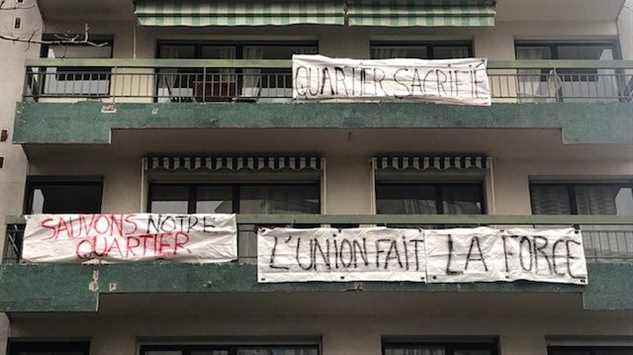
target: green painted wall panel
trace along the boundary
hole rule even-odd
[[[116,113],[101,113],[102,104],[95,102],[85,102],[72,104],[23,102],[18,105],[13,138],[15,144],[109,144],[112,129],[173,128],[414,128],[549,128],[562,130],[564,143],[570,144],[585,143],[608,143],[633,144],[633,103],[608,103],[598,104],[576,103],[536,104],[495,104],[490,107],[469,107],[415,103],[275,103],[141,104],[118,104]]]
[[[301,292],[332,292],[365,291],[388,292],[443,292],[506,293],[510,298],[512,294],[539,293],[584,293],[585,308],[592,310],[633,310],[633,264],[589,264],[589,287],[569,285],[527,282],[499,283],[429,284],[400,282],[325,283],[321,282],[269,284],[258,284],[256,278],[256,266],[236,263],[207,265],[158,263],[130,263],[129,264],[91,265],[52,264],[24,265],[8,264],[0,266],[0,312],[97,312],[99,294],[178,293],[216,293]]]

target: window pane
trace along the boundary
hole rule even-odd
[[[445,347],[441,346],[427,346],[421,345],[419,346],[410,346],[405,347],[393,346],[385,347],[385,355],[446,355]]]
[[[205,213],[233,213],[233,195],[231,186],[203,186],[197,188],[196,195],[196,213],[200,214]]]
[[[55,184],[45,185],[40,185],[34,186],[30,192],[32,200],[32,205],[30,213],[34,214],[39,213],[84,213],[89,214],[96,213],[100,213],[101,199],[101,184]]]
[[[318,214],[320,211],[320,193],[318,184],[312,185],[243,185],[240,189],[240,213],[299,213]]]
[[[585,215],[608,215],[633,216],[633,193],[631,188],[618,185],[600,184],[594,185],[581,185],[575,186],[574,190],[576,195],[576,199],[578,214]]]
[[[457,349],[454,351],[454,355],[492,355],[492,351],[488,349]]]
[[[437,46],[433,48],[433,55],[434,59],[449,59],[466,58],[470,56],[469,47],[465,46]]]
[[[572,214],[572,210],[569,197],[568,189],[566,185],[557,185],[533,184],[530,186],[532,201],[532,213],[538,215],[568,215]]]
[[[195,59],[195,46],[191,45],[160,45],[159,54],[160,58],[185,59]]]
[[[613,60],[614,58],[613,46],[595,45],[562,45],[558,47],[558,59],[589,60]]]
[[[317,54],[318,50],[316,46],[280,46],[245,46],[244,48],[243,55],[244,59],[291,59],[293,54]]]
[[[378,214],[437,214],[437,208],[436,203],[437,197],[437,193],[436,188],[432,185],[419,184],[415,185],[379,184],[376,187],[376,206]]]
[[[516,49],[517,60],[537,60],[552,59],[552,55],[550,47],[544,46],[530,46],[518,45]]]
[[[445,214],[483,214],[483,198],[482,188],[480,184],[458,185],[447,184],[442,186],[443,208]]]
[[[429,59],[429,52],[427,46],[372,46],[371,51],[371,58],[374,59],[407,58]]]
[[[554,348],[548,348],[548,355],[629,355],[633,354],[633,347],[598,347],[594,348],[590,347],[558,347]]]
[[[184,214],[188,214],[189,187],[181,185],[151,185],[150,208],[152,213],[163,213]]]
[[[202,46],[201,50],[201,54],[200,58],[205,59],[232,59],[236,58],[236,51],[235,47],[229,46]]]

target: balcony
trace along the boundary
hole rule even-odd
[[[493,103],[492,107],[472,107],[428,104],[403,100],[389,100],[382,103],[293,101],[291,63],[285,60],[59,59],[38,59],[27,61],[24,98],[17,109],[13,142],[17,144],[111,144],[112,130],[165,128],[188,129],[244,128],[276,128],[405,129],[451,128],[486,129],[554,129],[562,131],[562,141],[566,144],[595,144],[600,143],[633,144],[633,105],[631,101],[633,90],[633,61],[493,61],[489,63],[489,74]]]
[[[26,71],[24,99],[39,102],[63,102],[83,100],[96,100],[104,102],[169,103],[199,103],[240,101],[253,102],[289,102],[292,97],[292,77],[291,62],[286,60],[186,60],[164,59],[131,60],[115,59],[39,59],[28,61]],[[625,102],[630,102],[633,97],[633,61],[549,61],[536,60],[532,61],[489,61],[489,79],[493,100],[498,103]]]
[[[231,263],[198,265],[161,262],[96,265],[60,264],[20,264],[23,221],[19,218],[9,219],[4,261],[0,268],[0,276],[3,286],[0,290],[0,310],[7,312],[72,311],[97,312],[99,295],[118,294],[218,293],[245,292],[249,293],[268,292],[339,292],[346,291],[365,292],[431,292],[500,293],[509,295],[519,293],[574,293],[582,295],[585,309],[633,309],[630,294],[633,290],[630,280],[633,275],[633,223],[630,218],[610,216],[460,216],[388,215],[366,216],[286,215],[238,215],[238,236],[239,261]],[[360,282],[259,284],[256,275],[256,231],[258,226],[277,226],[314,227],[315,225],[352,226],[386,225],[401,227],[446,228],[461,226],[516,226],[544,228],[573,226],[583,231],[589,271],[589,285],[585,287],[527,282],[450,284],[426,284],[395,282]]]

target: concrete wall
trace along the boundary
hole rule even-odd
[[[228,301],[229,295],[210,298],[206,301],[165,296],[161,299],[144,296],[147,306],[140,306],[140,311],[118,308],[128,314],[74,315],[67,314],[59,317],[13,317],[11,334],[13,338],[91,339],[91,355],[113,354],[130,355],[136,354],[138,345],[148,341],[180,343],[205,343],[205,339],[228,337],[267,337],[321,336],[322,355],[381,355],[381,336],[439,337],[499,336],[500,355],[546,355],[548,341],[551,337],[564,335],[581,340],[591,337],[607,344],[617,336],[630,339],[633,334],[633,325],[630,314],[578,311],[578,296],[544,295],[509,296],[440,294],[427,296],[384,294],[332,294],[316,295],[295,293],[283,295],[232,295],[233,302]],[[183,302],[188,302],[189,306],[183,309]],[[105,304],[118,302],[112,299]],[[138,301],[126,300],[136,305]],[[141,316],[137,312],[148,312]]]
[[[321,54],[339,57],[365,58],[369,56],[369,40],[380,40],[413,41],[418,40],[474,40],[474,55],[496,60],[514,59],[514,40],[618,40],[618,27],[615,21],[574,22],[544,21],[500,22],[492,29],[444,29],[440,30],[400,28],[374,28],[318,27],[312,26],[272,27],[205,29],[189,28],[185,29],[140,27],[131,22],[103,22],[91,23],[91,33],[114,35],[114,58],[154,58],[156,53],[156,41],[160,39],[239,40],[318,40]],[[45,32],[81,31],[83,24],[73,22],[46,22]]]
[[[144,205],[142,201],[140,160],[143,155],[153,152],[175,153],[182,152],[279,152],[317,152],[326,158],[326,194],[322,196],[327,214],[372,214],[372,179],[369,160],[374,154],[406,152],[417,153],[485,153],[494,159],[489,192],[489,212],[493,214],[530,214],[529,183],[530,178],[546,177],[563,180],[592,180],[606,181],[633,177],[633,147],[612,145],[564,145],[558,130],[394,130],[223,130],[201,129],[172,131],[159,130],[127,131],[114,131],[111,146],[87,148],[55,147],[31,148],[31,175],[100,175],[104,177],[103,212],[138,212]]]

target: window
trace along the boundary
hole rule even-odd
[[[609,69],[557,69],[555,75],[552,69],[519,70],[519,93],[521,97],[542,98],[556,99],[557,101],[578,99],[582,100],[599,98],[603,99],[618,98],[620,85],[617,71]],[[516,59],[523,60],[607,60],[621,59],[619,51],[615,42],[539,42],[528,41],[515,43]]]
[[[150,189],[149,210],[154,213],[175,213],[182,214],[205,213],[260,213],[264,214],[287,213],[295,213],[316,214],[320,213],[320,188],[318,183],[309,183],[307,184],[172,184],[151,184]]]
[[[101,212],[102,192],[102,183],[99,181],[83,181],[61,180],[54,178],[50,178],[30,177],[27,182],[27,188],[25,210],[25,214],[33,214],[48,213],[52,214],[67,213],[79,213],[92,214]]]
[[[539,183],[531,183],[530,188],[533,214],[540,215],[606,215],[633,216],[633,184],[621,184],[595,183],[591,184]]]
[[[70,94],[74,95],[97,96],[109,94],[111,72],[110,68],[92,67],[64,67],[56,68],[45,68],[43,83],[40,87],[43,92],[41,94],[53,96]],[[42,45],[40,54],[42,58],[87,58],[91,59],[106,58],[112,58],[112,37],[106,36],[93,36],[90,40],[96,43],[105,43],[106,45],[97,47],[89,45]],[[47,34],[43,36],[45,40],[55,40],[57,37],[53,34]]]
[[[9,341],[8,350],[8,355],[89,355],[89,342],[17,342]]]
[[[548,355],[628,355],[633,354],[633,346],[564,346],[555,346],[553,347],[548,347]]]
[[[319,355],[319,349],[318,345],[142,345],[140,349],[140,355]]]
[[[227,101],[237,96],[252,97],[284,97],[291,96],[292,82],[291,69],[218,69],[209,68],[205,70],[205,77],[201,68],[189,69],[163,69],[159,72],[158,95],[159,101]],[[293,54],[318,54],[318,44],[312,41],[304,42],[287,41],[283,42],[266,42],[262,41],[246,42],[201,42],[159,41],[157,58],[202,59],[291,59]]]
[[[465,58],[472,57],[472,44],[468,41],[425,42],[401,42],[375,41],[370,43],[371,59],[378,59],[403,58],[432,59],[446,59]]]
[[[497,346],[494,342],[476,343],[440,343],[430,342],[428,343],[383,343],[383,355],[497,355]]]
[[[485,213],[483,197],[483,187],[481,183],[447,183],[443,184],[425,183],[410,184],[392,183],[376,183],[376,206],[378,214],[481,214]]]

